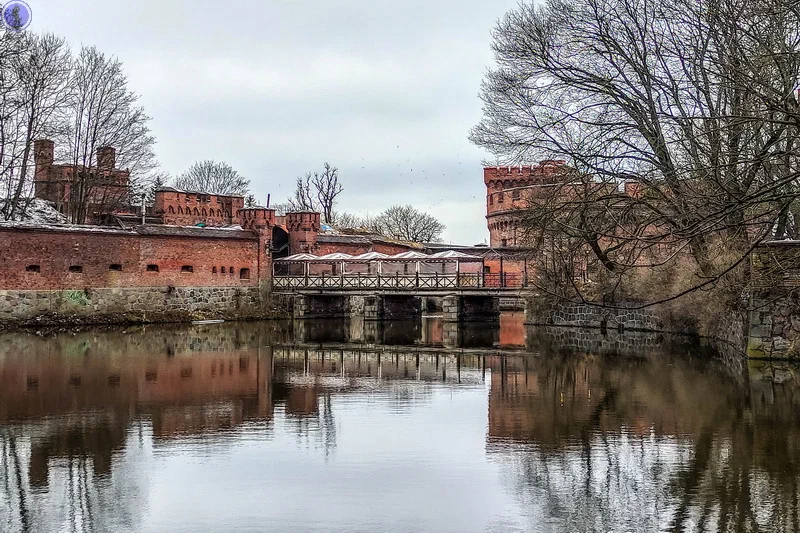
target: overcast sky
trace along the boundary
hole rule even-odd
[[[269,192],[273,203],[286,200],[297,176],[321,167],[326,160],[338,167],[345,188],[338,209],[374,215],[392,204],[408,203],[434,214],[447,225],[444,241],[465,244],[482,243],[487,237],[481,162],[490,155],[467,141],[468,131],[480,118],[479,84],[491,63],[490,32],[503,13],[516,6],[518,0],[305,0],[233,0],[225,3],[190,0],[27,0],[33,12],[32,31],[53,31],[76,45],[92,44],[124,61],[131,89],[140,94],[157,140],[157,154],[164,169],[175,175],[199,159],[225,160],[251,180],[253,191],[262,203]]]

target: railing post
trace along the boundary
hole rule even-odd
[[[309,276],[307,271],[306,270],[304,277],[304,287],[306,287],[306,289],[309,285]]]
[[[435,277],[435,281],[434,286],[435,288],[439,288],[439,283],[438,272],[434,272]]]
[[[325,287],[325,273],[324,271],[322,272],[321,285],[323,287]]]
[[[461,286],[460,281],[460,272],[457,271],[456,274],[456,287],[460,287]]]
[[[357,284],[358,288],[362,288],[361,275],[361,274],[359,271],[357,274]]]
[[[381,274],[379,271],[377,274],[377,283],[376,288],[381,288]]]
[[[419,288],[419,271],[415,272],[415,287],[418,288]]]

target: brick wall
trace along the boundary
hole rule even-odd
[[[259,241],[255,232],[148,226],[134,230],[113,230],[91,227],[49,229],[34,227],[0,226],[0,290],[51,290],[120,287],[257,286],[260,276],[267,278],[270,265],[259,265]]]
[[[289,248],[292,255],[300,253],[312,252],[316,247],[317,236],[320,230],[320,213],[308,212],[292,212],[285,215],[286,226],[289,237]]]
[[[240,224],[239,211],[244,208],[244,197],[210,194],[195,192],[187,192],[169,188],[165,188],[155,193],[153,215],[161,216],[165,224],[184,226],[191,226],[200,223],[212,225]]]

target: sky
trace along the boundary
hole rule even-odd
[[[49,31],[64,37],[76,47],[91,44],[123,61],[130,85],[151,117],[158,158],[164,170],[175,176],[200,159],[224,160],[251,181],[251,189],[262,204],[270,193],[272,203],[284,202],[293,190],[295,178],[321,168],[326,161],[338,167],[344,189],[338,204],[338,210],[373,215],[394,204],[411,204],[436,216],[447,226],[442,240],[459,244],[479,244],[487,239],[482,163],[491,160],[490,154],[468,142],[469,129],[481,119],[480,83],[492,63],[491,32],[499,18],[517,5],[518,0],[404,0],[397,2],[353,0],[232,0],[226,3],[197,0],[102,0],[26,0],[32,9],[31,31]]]

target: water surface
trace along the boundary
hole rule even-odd
[[[791,366],[723,363],[685,340],[653,335],[616,337],[590,331],[539,330],[523,327],[520,315],[506,314],[499,327],[481,323],[450,331],[436,319],[381,326],[333,322],[231,324],[134,328],[49,335],[26,332],[0,336],[0,532],[101,531],[190,532],[199,531],[435,531],[800,531],[798,478],[800,411],[796,369]]]

